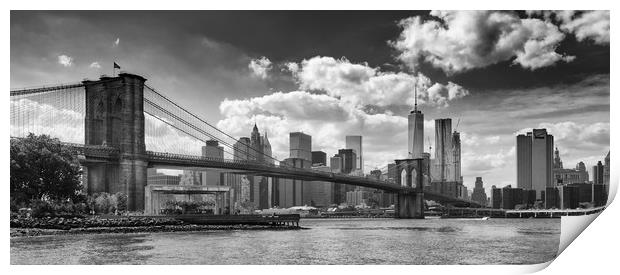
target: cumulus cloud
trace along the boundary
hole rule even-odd
[[[560,17],[563,22],[561,26],[562,30],[570,32],[574,34],[578,41],[582,41],[588,39],[593,41],[597,44],[609,44],[610,40],[610,11],[600,10],[595,11],[586,11],[577,16],[574,16],[574,12],[565,12]]]
[[[549,10],[540,11],[539,10],[525,12],[531,17],[541,17],[545,19],[545,21],[553,21],[559,24],[561,30],[569,33],[573,33],[578,41],[590,40],[597,44],[609,44],[610,38],[610,11],[606,10],[584,11],[562,10],[557,11]]]
[[[272,63],[269,59],[265,57],[262,57],[258,59],[252,59],[249,64],[248,67],[255,76],[259,78],[264,79],[268,78],[268,74],[269,72],[272,68]]]
[[[296,75],[298,73],[299,69],[299,65],[297,63],[293,62],[288,62],[284,64],[284,69],[289,71],[290,72],[294,75]]]
[[[88,66],[91,68],[97,69],[101,68],[100,64],[97,62],[93,62]]]
[[[339,59],[317,56],[303,61],[295,69],[295,76],[299,84],[299,88],[303,90],[322,90],[332,97],[336,97],[343,101],[356,105],[374,105],[378,106],[401,105],[405,104],[414,106],[414,86],[418,88],[418,103],[436,106],[448,106],[448,101],[460,98],[469,94],[467,90],[451,81],[446,84],[434,83],[427,77],[420,73],[413,75],[401,72],[383,72],[376,68],[372,68],[365,63],[355,64],[344,58]]]
[[[280,159],[288,158],[289,132],[300,131],[310,134],[313,140],[313,150],[322,150],[331,156],[339,149],[344,148],[344,136],[362,134],[364,138],[366,159],[365,170],[384,166],[395,159],[406,157],[407,149],[407,118],[395,114],[389,110],[390,106],[414,105],[414,87],[418,86],[418,103],[434,106],[446,106],[451,101],[468,95],[469,91],[451,81],[446,84],[435,83],[422,74],[413,75],[401,72],[383,72],[378,68],[371,67],[366,63],[353,63],[345,58],[337,59],[330,57],[317,56],[300,62],[288,62],[279,65],[283,71],[290,71],[298,85],[299,90],[287,92],[277,92],[263,96],[244,99],[227,99],[220,103],[220,112],[224,118],[217,123],[217,127],[236,137],[248,136],[255,121],[261,132],[268,132],[274,155]],[[250,68],[260,76],[261,68],[271,68],[272,64],[266,57],[250,62]],[[428,121],[426,126],[428,133],[432,134],[432,121]],[[379,111],[368,111],[370,107]]]
[[[312,94],[302,91],[295,91],[286,93],[279,92],[264,96],[243,100],[224,100],[220,105],[220,111],[223,116],[232,116],[243,115],[249,113],[262,114],[270,116],[287,117],[295,119],[312,120],[318,120],[329,119],[341,121],[346,120],[350,114],[343,102],[335,98],[326,95]]]
[[[556,48],[564,38],[564,34],[554,24],[535,18],[522,19],[514,13],[490,11],[432,11],[431,14],[435,19],[423,21],[421,17],[416,16],[401,20],[399,24],[403,29],[398,39],[390,42],[393,47],[400,52],[398,58],[415,71],[420,61],[425,61],[449,74],[461,72],[476,68],[482,68],[496,63],[513,59],[513,63],[530,70],[550,66],[560,61],[571,62],[574,58],[556,52]]]
[[[514,156],[514,148],[508,151],[501,150],[497,153],[481,154],[475,154],[477,153],[466,151],[462,156],[463,169],[467,171],[467,173],[487,171],[503,167],[507,164],[507,159]]]
[[[499,143],[501,139],[499,135],[485,136],[478,135],[476,134],[471,134],[466,132],[462,132],[460,133],[461,139],[463,144],[470,147],[481,146],[485,146],[497,144]]]
[[[62,54],[64,55],[58,55],[58,63],[63,66],[65,67],[69,67],[73,65],[73,58],[67,55]]]

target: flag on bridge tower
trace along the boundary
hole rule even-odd
[[[116,74],[116,69],[119,69],[120,71],[121,67],[115,62],[113,62],[113,76],[117,75]]]

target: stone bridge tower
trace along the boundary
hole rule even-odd
[[[128,198],[128,211],[144,210],[144,189],[147,178],[147,160],[145,154],[145,136],[143,100],[143,93],[145,78],[140,76],[121,72],[117,77],[103,77],[98,81],[84,81],[85,87],[85,145],[102,145],[119,149],[119,155],[117,160],[96,161],[85,161],[85,187],[88,194],[100,192],[116,193],[121,192],[126,194]]]
[[[413,218],[424,219],[424,194],[423,192],[424,186],[430,184],[430,162],[428,158],[416,158],[414,159],[408,159],[396,160],[396,183],[402,186],[413,187],[413,190],[401,192],[397,193],[397,197],[395,205],[395,218]]]

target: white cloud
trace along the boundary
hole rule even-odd
[[[377,68],[372,68],[365,63],[355,64],[344,58],[338,59],[317,56],[301,62],[299,67],[294,75],[299,83],[300,89],[305,90],[322,90],[332,97],[336,97],[345,102],[357,105],[375,105],[379,106],[400,105],[414,105],[414,86],[418,86],[418,103],[439,106],[448,106],[448,101],[460,98],[469,94],[467,90],[460,86],[451,82],[447,84],[434,83],[427,77],[421,74],[416,76],[400,72],[382,72]]]
[[[294,75],[296,75],[298,73],[299,69],[299,65],[297,63],[293,62],[289,62],[284,64],[284,69],[289,71]]]
[[[462,156],[463,174],[474,174],[479,172],[488,171],[504,167],[508,163],[510,158],[514,158],[514,154],[515,150],[514,145],[510,150],[504,151],[503,149],[496,153],[485,153],[479,154],[474,151],[466,151]]]
[[[466,132],[462,132],[460,133],[461,139],[463,144],[470,147],[483,146],[494,145],[499,143],[501,138],[497,135],[489,136],[482,136],[475,134],[471,134]]]
[[[268,74],[269,72],[272,68],[272,63],[269,59],[265,57],[261,57],[260,59],[252,59],[249,64],[248,67],[254,75],[262,79],[266,79],[269,75]]]
[[[421,17],[413,17],[401,20],[399,24],[403,29],[398,39],[391,42],[392,46],[400,52],[398,58],[415,71],[421,59],[449,74],[485,67],[496,63],[513,59],[513,63],[532,70],[552,65],[560,61],[571,62],[575,57],[566,56],[556,52],[556,48],[564,38],[564,34],[552,23],[532,18],[522,19],[513,13],[489,11],[432,11],[431,13],[436,19],[423,21]]]
[[[120,42],[120,38],[118,38],[114,41],[113,46],[113,47],[117,47],[118,46]]]
[[[63,54],[58,56],[58,63],[65,67],[69,67],[73,65],[73,58],[69,56]]]
[[[100,64],[97,62],[93,62],[88,66],[91,68],[97,69],[101,68]]]
[[[596,11],[587,11],[573,18],[574,12],[563,13],[560,17],[563,22],[561,26],[562,30],[570,32],[574,34],[578,41],[589,39],[593,41],[597,44],[609,44],[610,40],[610,11],[606,10],[598,10]]]
[[[395,159],[406,157],[407,118],[395,115],[389,109],[378,113],[365,111],[367,106],[388,107],[394,105],[414,105],[414,87],[417,83],[419,103],[434,106],[447,106],[448,102],[468,95],[469,91],[451,81],[446,84],[434,83],[427,77],[421,74],[413,75],[403,73],[383,72],[364,63],[356,64],[344,58],[339,59],[318,56],[298,62],[288,62],[280,65],[283,71],[290,71],[300,87],[298,91],[278,92],[263,96],[244,99],[224,100],[220,105],[220,113],[224,118],[217,123],[217,127],[236,137],[248,136],[255,121],[261,132],[268,132],[274,156],[279,159],[288,158],[289,132],[302,131],[312,136],[313,150],[324,150],[330,157],[339,149],[344,148],[344,136],[354,134],[364,135],[365,151],[365,168],[368,172],[372,168],[384,166]],[[267,73],[273,65],[267,57],[250,61],[249,67],[258,77],[267,78]],[[431,136],[433,122],[428,120],[426,127]]]

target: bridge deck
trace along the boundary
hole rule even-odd
[[[285,166],[280,166],[248,160],[235,160],[186,155],[147,151],[145,157],[148,161],[150,167],[156,167],[160,166],[169,167],[188,167],[211,168],[230,170],[237,172],[244,171],[258,175],[280,178],[295,179],[309,181],[318,181],[338,183],[372,188],[397,193],[415,192],[413,188],[371,178],[361,177],[329,172]],[[73,143],[64,143],[65,145],[73,147],[79,153],[82,162],[113,160],[121,157],[118,149],[106,146],[77,144]],[[478,203],[428,191],[424,191],[424,199],[429,200],[473,207],[481,207]]]

